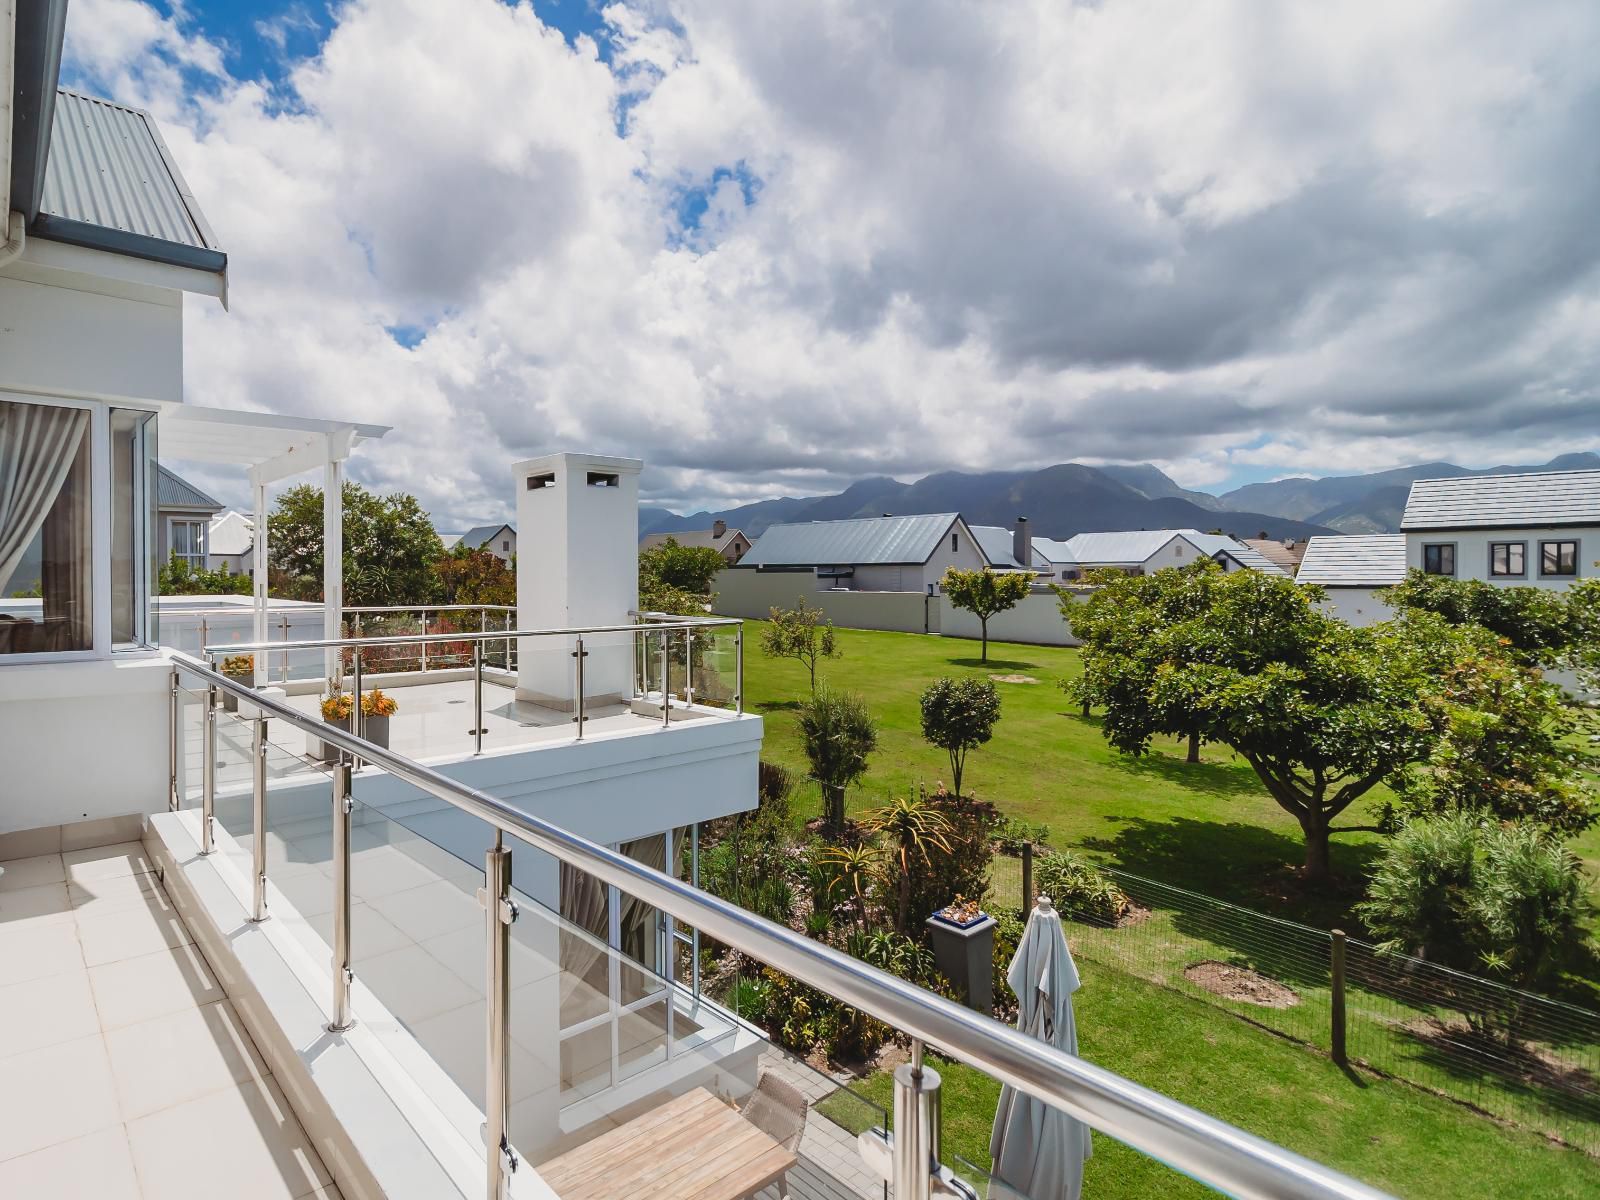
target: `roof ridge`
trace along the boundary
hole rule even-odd
[[[1487,473],[1459,476],[1433,477],[1414,480],[1412,486],[1448,483],[1471,482],[1496,480],[1538,478],[1542,477],[1576,475],[1600,475],[1600,467],[1592,467],[1550,471]]]
[[[79,100],[100,104],[149,119],[153,119],[149,109],[135,107],[124,103],[69,87],[57,86],[58,94],[72,97]]]

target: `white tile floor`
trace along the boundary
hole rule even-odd
[[[328,1174],[162,888],[138,842],[0,862],[0,1081],[0,1196],[56,1200],[197,1199],[270,1200],[338,1196]]]

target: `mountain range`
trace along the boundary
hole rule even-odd
[[[772,524],[884,515],[958,511],[972,524],[1010,526],[1018,515],[1027,515],[1035,535],[1064,539],[1080,532],[1167,528],[1218,529],[1239,537],[1301,538],[1321,533],[1368,533],[1397,531],[1410,484],[1417,479],[1483,474],[1600,468],[1600,454],[1573,452],[1544,464],[1471,470],[1441,461],[1362,475],[1317,478],[1299,477],[1246,485],[1219,495],[1184,488],[1151,464],[1101,466],[1067,463],[1032,471],[940,472],[907,484],[884,476],[861,479],[838,494],[770,499],[721,511],[680,515],[663,508],[640,507],[640,534],[705,529],[718,519],[756,539]]]

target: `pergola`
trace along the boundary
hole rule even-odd
[[[158,434],[161,457],[208,463],[224,463],[246,467],[252,491],[254,642],[267,639],[267,576],[268,530],[265,493],[268,485],[315,469],[323,470],[324,566],[324,638],[340,637],[343,605],[342,554],[342,498],[343,464],[359,442],[379,439],[391,430],[385,426],[198,407],[182,402],[161,405]],[[330,648],[324,656],[327,677],[337,677],[338,651]],[[257,685],[264,681],[265,655],[256,656]]]

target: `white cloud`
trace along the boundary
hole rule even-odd
[[[1429,3],[1385,7],[1380,21],[1331,5],[1002,2],[662,0],[609,6],[610,62],[585,38],[570,46],[524,3],[359,0],[336,8],[326,44],[275,87],[234,81],[194,18],[130,0],[74,0],[68,46],[75,68],[117,97],[150,106],[230,254],[234,311],[190,303],[186,374],[191,400],[383,421],[397,433],[359,466],[371,483],[415,489],[449,526],[507,511],[510,460],[561,446],[644,456],[653,498],[676,505],[821,490],[862,474],[1041,465],[1076,458],[1159,461],[1189,485],[1217,483],[1238,467],[1357,471],[1446,456],[1477,465],[1600,444],[1595,388],[1600,182],[1588,149],[1600,103],[1593,6]],[[425,330],[414,350],[397,345],[385,326]]]

